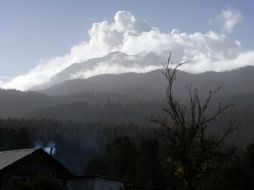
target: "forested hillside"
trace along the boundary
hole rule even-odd
[[[89,174],[94,173],[116,177],[126,178],[138,189],[146,188],[145,184],[149,183],[155,186],[176,188],[181,187],[182,183],[174,174],[174,164],[167,161],[171,153],[161,128],[150,120],[154,118],[162,118],[166,116],[160,111],[168,105],[165,99],[165,87],[166,83],[163,79],[161,72],[157,70],[146,74],[130,74],[102,76],[85,80],[73,80],[40,92],[7,90],[0,90],[0,128],[1,132],[0,149],[4,150],[24,148],[37,146],[42,147],[46,150],[53,147],[55,151],[55,157],[76,174]],[[176,98],[188,107],[189,103],[187,87],[197,88],[202,100],[208,94],[210,90],[222,85],[222,88],[214,98],[209,109],[209,113],[213,113],[220,102],[227,104],[234,103],[233,107],[212,123],[213,129],[210,134],[215,135],[223,132],[231,121],[239,123],[241,127],[235,131],[226,142],[224,151],[233,156],[225,156],[222,164],[222,168],[216,176],[212,176],[204,184],[212,189],[216,187],[225,188],[240,187],[239,183],[251,183],[247,180],[252,174],[251,167],[253,152],[254,130],[253,126],[254,120],[254,97],[253,88],[243,87],[245,83],[249,85],[253,79],[249,71],[254,68],[250,67],[235,71],[227,72],[222,75],[215,72],[193,75],[179,71],[179,79],[176,83],[175,94]],[[238,178],[234,175],[228,177],[228,173],[236,170],[247,178]],[[224,185],[218,184],[220,180],[224,180]],[[169,177],[173,181],[168,181]]]

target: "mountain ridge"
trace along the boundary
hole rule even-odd
[[[112,74],[99,75],[85,79],[79,79],[69,80],[38,92],[51,96],[64,95],[87,92],[91,91],[96,92],[102,92],[122,94],[146,99],[161,98],[165,91],[166,85],[166,79],[162,74],[161,70],[155,70],[145,73],[134,73]],[[245,67],[230,71],[218,72],[211,71],[197,74],[191,74],[180,70],[177,75],[176,85],[176,92],[179,97],[182,94],[186,93],[186,87],[192,85],[193,88],[197,88],[203,96],[211,90],[221,86],[223,87],[224,94],[250,93],[254,92],[254,89],[250,88],[254,81],[254,67],[252,66]]]
[[[137,72],[143,72],[147,70],[149,71],[156,67],[160,66],[162,62],[162,58],[154,53],[149,53],[133,55],[129,55],[119,51],[109,53],[105,56],[96,58],[92,58],[82,62],[75,63],[66,68],[52,77],[50,81],[32,88],[29,90],[38,90],[47,88],[72,79],[80,79],[89,78],[94,76],[98,76],[102,74],[124,73],[128,73],[129,70],[134,70]],[[146,68],[146,70],[142,71],[142,68]]]

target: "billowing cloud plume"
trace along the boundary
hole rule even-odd
[[[112,52],[120,51],[130,55],[145,54],[151,52],[164,57],[172,50],[175,58],[181,58],[191,60],[183,69],[190,72],[202,72],[210,70],[219,71],[229,70],[243,66],[254,64],[254,51],[247,51],[242,48],[240,42],[224,34],[209,31],[205,33],[198,32],[189,34],[174,29],[169,33],[162,32],[157,28],[151,26],[145,21],[137,20],[134,15],[126,11],[120,11],[115,14],[113,22],[104,21],[99,23],[94,23],[88,32],[90,37],[89,41],[81,43],[71,48],[70,52],[64,56],[45,60],[41,60],[37,67],[31,70],[27,74],[21,75],[1,85],[4,88],[14,88],[22,90],[26,90],[35,86],[50,82],[55,75],[75,63],[80,63],[92,58],[96,58],[104,56]],[[97,65],[82,73],[78,73],[75,77],[79,76],[84,78],[107,73],[120,73],[132,71],[135,72],[141,72],[144,66],[144,70],[151,70],[161,64],[160,62],[149,65],[140,63],[134,68],[132,67],[109,65],[106,61],[105,64]],[[235,25],[239,22],[241,17],[236,11],[230,10],[222,11],[222,17],[224,20],[226,30],[231,31]]]
[[[242,18],[242,16],[240,12],[239,11],[228,8],[226,9],[221,11],[221,13],[218,17],[218,20],[223,24],[222,29],[224,32],[231,33],[234,28],[237,24],[241,22]]]

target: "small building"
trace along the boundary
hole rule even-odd
[[[0,189],[18,181],[30,181],[40,176],[52,176],[56,180],[66,185],[66,190],[119,190],[123,187],[126,180],[118,179],[109,177],[93,175],[89,176],[75,176],[66,168],[51,155],[47,153],[41,148],[32,148],[28,149],[24,149],[5,151],[0,152]]]
[[[60,181],[65,182],[67,178],[71,178],[73,176],[69,170],[67,169],[59,162],[50,155],[40,148],[33,148],[29,149],[26,149],[6,151],[0,152],[0,188],[15,181],[20,180],[31,180],[36,177],[42,175],[48,175],[53,176],[57,179],[62,180]]]
[[[125,182],[127,182],[126,180],[113,178],[109,177],[94,175],[90,175],[92,176],[77,176],[66,181],[66,189],[69,190],[119,190],[122,188],[123,188]]]

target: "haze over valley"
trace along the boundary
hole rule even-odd
[[[123,183],[123,190],[156,190],[160,189],[189,190],[198,190],[253,189],[254,153],[254,40],[253,36],[254,28],[252,21],[254,14],[250,9],[253,5],[252,1],[240,2],[231,2],[227,0],[210,2],[196,1],[185,2],[181,1],[139,1],[118,2],[111,0],[106,2],[92,1],[45,1],[36,3],[28,0],[21,3],[17,1],[0,3],[0,149],[0,163],[5,163],[1,156],[10,151],[16,153],[32,149],[41,150],[57,161],[71,173],[73,180],[96,176]],[[54,189],[65,190],[68,179],[59,179],[54,175],[40,175],[40,171],[31,178],[19,171],[11,181],[6,180],[7,190],[44,188],[43,184]],[[31,168],[36,168],[31,161]],[[25,168],[25,172],[33,171]],[[0,190],[2,185],[0,175]]]

